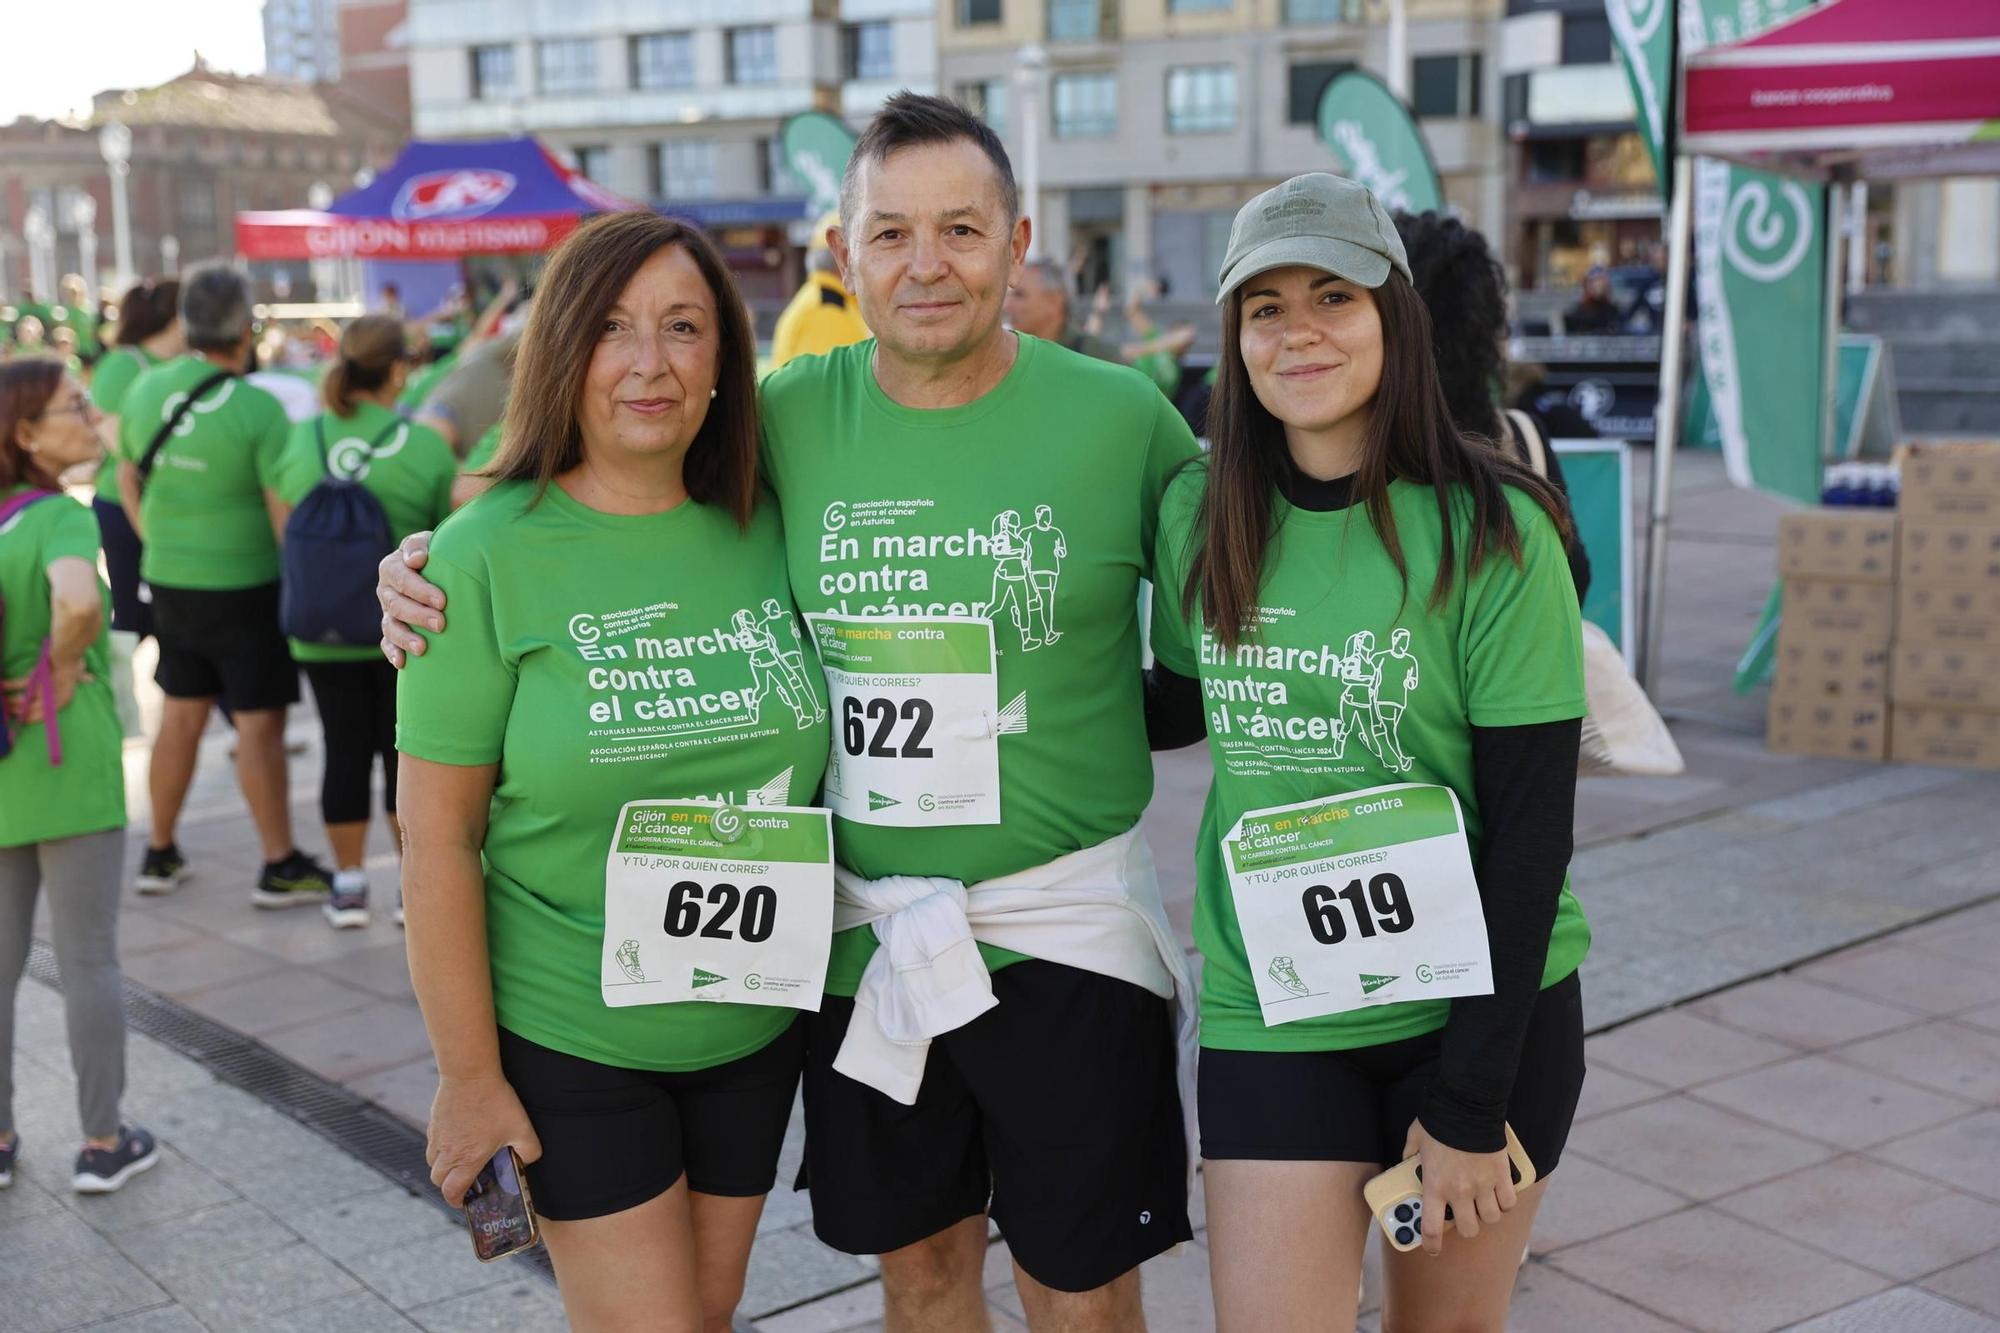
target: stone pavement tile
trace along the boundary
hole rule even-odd
[[[1148,1333],[1212,1333],[1216,1323],[1209,1281],[1209,1254],[1201,1244],[1190,1244],[1180,1247],[1180,1254],[1162,1254],[1141,1266],[1142,1297]]]
[[[287,966],[283,961],[267,953],[245,948],[204,934],[186,943],[122,959],[123,971],[128,978],[151,989],[176,998],[187,993],[220,984],[278,972]]]
[[[1553,1173],[1535,1219],[1531,1248],[1539,1256],[1690,1206],[1686,1199],[1571,1152]]]
[[[1857,1156],[1846,1156],[1716,1201],[1711,1206],[1856,1264],[1906,1281],[2000,1246],[2000,1206],[1946,1188],[1925,1178]]]
[[[326,1208],[331,1203],[380,1188],[386,1177],[350,1155],[299,1126],[301,1140],[293,1150],[273,1157],[253,1157],[237,1162],[210,1166],[244,1196],[268,1209],[290,1226],[301,1215]]]
[[[285,1028],[263,1039],[271,1048],[331,1080],[341,1082],[429,1055],[431,1049],[415,1002],[377,1001],[351,1012]]]
[[[1810,1055],[1704,1085],[1693,1096],[1786,1130],[1855,1150],[1956,1118],[1974,1109],[1971,1103],[1819,1055]]]
[[[262,1333],[279,1314],[361,1290],[354,1277],[303,1243],[215,1266],[179,1270],[161,1275],[160,1281],[182,1305],[216,1333]]]
[[[392,1184],[312,1209],[294,1211],[289,1225],[318,1251],[341,1263],[365,1253],[400,1244],[428,1240],[439,1234],[453,1234],[469,1248],[469,1239],[463,1225],[425,1199],[414,1196]]]
[[[161,1142],[159,1163],[149,1171],[136,1177],[115,1193],[93,1196],[71,1195],[67,1205],[98,1230],[112,1232],[178,1217],[237,1200],[239,1191],[179,1153],[171,1143]]]
[[[215,932],[228,942],[262,952],[296,967],[320,968],[378,945],[385,946],[400,941],[400,932],[383,908],[379,919],[364,930],[334,930],[316,907],[303,906],[273,911],[248,910],[214,924]]]
[[[169,1305],[91,1325],[93,1333],[207,1333],[203,1325],[185,1310],[176,1305]]]
[[[370,994],[309,972],[293,970],[235,981],[180,995],[179,1002],[228,1028],[247,1035],[262,1036],[276,1030],[359,1009],[375,1000]]]
[[[256,1205],[239,1200],[182,1216],[121,1230],[115,1236],[116,1247],[143,1270],[155,1274],[224,1264],[296,1243],[299,1236]]]
[[[1827,1147],[1681,1096],[1673,1096],[1601,1116],[1572,1130],[1568,1149],[1676,1193],[1695,1199],[1708,1199],[1788,1173],[1833,1155]]]
[[[1705,1018],[1807,1050],[1813,1050],[1870,1037],[1921,1021],[1917,1014],[1804,980],[1787,972],[1733,988],[1691,1003],[1688,1010]]]
[[[1803,977],[1928,1014],[1943,1016],[2000,1001],[2000,970],[1892,943],[1863,947],[1810,965],[1800,971]]]
[[[2000,956],[2000,919],[1988,919],[1973,912],[1955,912],[1906,932],[1897,939],[1900,943],[1978,963]],[[2000,867],[1993,866],[1990,855],[1986,867],[1990,883],[2000,887]]]
[[[1966,1012],[1958,1016],[1960,1021],[1966,1022],[1990,1031],[2000,1032],[2000,1002]]]
[[[488,1287],[471,1293],[421,1305],[407,1312],[409,1318],[431,1333],[568,1333],[569,1327],[556,1288],[537,1277],[523,1278],[516,1272],[506,1284]]]
[[[1871,1040],[1847,1045],[1832,1053],[1838,1059],[1980,1103],[2000,1106],[2000,1034],[1952,1020],[1940,1020]],[[2000,960],[2000,949],[1992,957]]]
[[[873,1282],[758,1320],[754,1326],[756,1333],[843,1333],[847,1330],[880,1326],[885,1306],[880,1281]]]
[[[117,944],[120,958],[129,958],[159,949],[187,944],[198,938],[197,933],[162,916],[135,908],[122,911],[119,918]]]
[[[8,1266],[31,1266],[69,1256],[104,1258],[118,1257],[116,1250],[83,1220],[67,1210],[59,1208],[53,1212],[0,1223],[0,1255]]]
[[[1990,1315],[2000,1317],[2000,1251],[1990,1251],[1984,1254],[1925,1278],[1920,1285],[1924,1288]]]
[[[188,1089],[215,1085],[217,1081],[209,1070],[150,1037],[127,1030],[126,1073],[127,1103],[142,1110],[158,1097]]]
[[[1670,1333],[1678,1327],[1623,1299],[1590,1286],[1542,1262],[1532,1262],[1522,1267],[1515,1286],[1507,1324],[1508,1333],[1577,1333],[1581,1330],[1614,1330],[1618,1333]]]
[[[1993,1171],[1993,1164],[2000,1161],[2000,1110],[1989,1110],[1873,1148],[1868,1155],[1913,1170],[1958,1189],[2000,1202],[2000,1174]]]
[[[1684,1088],[1779,1061],[1795,1054],[1791,1047],[1711,1022],[1688,1012],[1677,1010],[1650,1016],[1589,1040],[1585,1053],[1591,1065],[1606,1065],[1625,1073],[1672,1087]]]
[[[502,1285],[519,1276],[500,1264],[483,1264],[475,1257],[468,1233],[462,1227],[436,1231],[420,1239],[377,1245],[343,1260],[344,1266],[370,1288],[399,1308],[408,1309],[491,1286]]]
[[[1638,1304],[1650,1312],[1711,1333],[1759,1333],[1841,1306],[1886,1286],[1884,1278],[1812,1251],[1785,1238],[1708,1209],[1697,1209],[1671,1215],[1559,1253],[1547,1261],[1565,1273]]]
[[[430,1107],[439,1082],[433,1057],[426,1056],[351,1079],[346,1085],[350,1090],[385,1108],[408,1123],[421,1129],[428,1124]]]
[[[2000,1333],[2000,1322],[1913,1287],[1887,1291],[1794,1326],[1788,1333],[1883,1333],[1886,1329],[1900,1333]]]
[[[62,1263],[14,1264],[10,1254],[8,1263],[0,1266],[0,1307],[8,1333],[46,1333],[130,1314],[167,1304],[169,1294],[120,1255],[96,1254]]]
[[[323,1302],[301,1307],[272,1318],[264,1327],[270,1333],[416,1333],[418,1326],[375,1294],[365,1291]]]
[[[413,998],[413,990],[408,970],[407,952],[398,931],[398,937],[390,942],[329,959],[315,967],[320,974],[368,991],[380,998],[398,1000]],[[394,904],[392,894],[382,909],[385,913]]]
[[[744,1296],[739,1308],[743,1315],[753,1320],[766,1313],[787,1308],[848,1286],[859,1284],[874,1276],[874,1266],[824,1245],[813,1236],[809,1226],[767,1233],[758,1237],[751,1259]]]
[[[54,1195],[28,1178],[23,1171],[17,1171],[12,1186],[0,1191],[0,1235],[9,1224],[24,1219],[62,1210],[62,1206]]]

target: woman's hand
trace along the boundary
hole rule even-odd
[[[427,562],[430,530],[410,535],[378,565],[377,598],[383,609],[381,650],[392,666],[400,669],[406,664],[405,654],[423,655],[426,641],[411,627],[418,624],[435,632],[443,631],[445,623],[442,613],[446,598],[440,589],[418,575]]]
[[[1404,1154],[1418,1156],[1423,1189],[1422,1210],[1422,1239],[1424,1251],[1433,1256],[1441,1254],[1447,1207],[1460,1235],[1468,1241],[1478,1235],[1482,1223],[1495,1224],[1515,1206],[1517,1200],[1509,1157],[1505,1150],[1491,1153],[1467,1153],[1433,1140],[1419,1121],[1414,1121],[1406,1139]]]
[[[512,1146],[525,1165],[540,1159],[540,1142],[516,1093],[501,1075],[496,1074],[482,1077],[440,1077],[429,1120],[426,1159],[431,1168],[431,1179],[451,1207],[462,1207],[465,1194],[484,1167],[503,1146]]]
[[[0,681],[0,692],[7,715],[18,726],[31,726],[46,722],[42,691],[28,689],[28,678]],[[55,711],[60,712],[72,702],[79,684],[95,680],[79,661],[66,666],[60,663],[53,665],[51,675]]]

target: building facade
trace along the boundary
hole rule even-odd
[[[264,0],[262,19],[265,43],[266,73],[271,77],[309,83],[338,81],[342,69],[338,12],[340,0]]]
[[[860,122],[896,89],[936,90],[933,0],[689,0],[649,9],[613,0],[574,0],[559,7],[533,0],[410,0],[408,39],[414,128],[425,139],[535,134],[598,183],[699,221],[720,241],[751,301],[783,301],[796,281],[796,251],[809,223],[804,188],[786,169],[778,134],[787,115],[817,109]]]
[[[1158,280],[1175,303],[1209,299],[1235,211],[1251,195],[1296,173],[1336,168],[1315,130],[1318,99],[1329,81],[1351,67],[1387,73],[1386,5],[1370,0],[938,0],[939,80],[945,91],[985,114],[1005,138],[1019,175],[1033,157],[1040,188],[1037,252],[1072,266],[1084,291],[1104,281],[1120,292],[1138,275]],[[1410,97],[1452,203],[1480,226],[1497,225],[1503,206],[1498,70],[1487,55],[1502,16],[1497,0],[1407,0]],[[1021,53],[1032,46],[1046,57],[1040,68]]]
[[[409,0],[337,0],[337,22],[339,61],[338,83],[343,93],[408,126],[410,121],[410,61],[407,43]]]

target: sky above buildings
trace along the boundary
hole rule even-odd
[[[23,115],[50,118],[71,114],[88,115],[93,94],[104,89],[155,85],[187,70],[197,49],[212,69],[255,74],[265,67],[260,0],[192,0],[181,4],[141,0],[0,0],[0,125]]]

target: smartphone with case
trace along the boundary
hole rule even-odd
[[[539,1229],[522,1163],[511,1146],[503,1146],[481,1171],[465,1197],[463,1209],[477,1259],[488,1263],[530,1248],[540,1242]]]
[[[1370,1180],[1364,1186],[1364,1199],[1380,1225],[1387,1243],[1398,1252],[1408,1252],[1422,1245],[1422,1172],[1415,1155]],[[1508,1125],[1505,1129],[1506,1144],[1514,1185],[1517,1190],[1533,1184],[1537,1178],[1534,1166]],[[1447,1209],[1445,1220],[1449,1224],[1453,1219]]]

